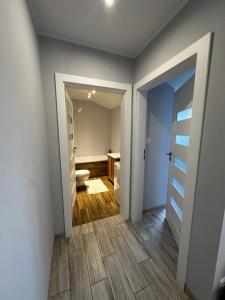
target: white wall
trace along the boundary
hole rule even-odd
[[[49,152],[50,169],[51,191],[53,201],[54,225],[55,233],[60,233],[64,232],[64,226],[63,207],[61,182],[60,163],[57,119],[54,74],[56,72],[76,75],[96,78],[99,79],[115,81],[126,83],[132,83],[133,77],[133,60],[117,55],[115,55],[81,46],[41,36],[39,36],[40,53],[41,57],[42,73],[42,78],[44,93],[46,111],[47,129]]]
[[[222,134],[225,127],[225,103],[224,99],[225,87],[223,78],[225,78],[225,58],[224,60],[225,46],[224,32],[225,24],[224,12],[225,10],[225,1],[219,0],[201,0],[197,1],[189,1],[184,8],[153,41],[145,49],[136,61],[135,72],[135,82],[156,68],[207,33],[214,32],[209,78],[209,82],[207,92],[206,107],[202,139],[195,201],[189,252],[187,280],[187,286],[198,300],[212,300],[212,291],[215,289],[214,280],[221,230],[223,222],[225,203],[225,183],[224,185],[225,171],[224,157],[225,149],[225,135]]]
[[[76,152],[76,156],[103,155],[107,154],[110,148],[110,110],[91,101],[73,100],[74,106],[74,131],[75,145],[77,148]],[[82,111],[78,113],[78,109],[82,109]]]
[[[36,35],[33,28],[26,2],[22,0],[9,0],[0,2],[0,12],[1,43],[0,50],[0,100],[1,104],[0,115],[0,147],[1,151],[0,160],[0,189],[1,193],[0,208],[0,299],[9,300],[47,300],[50,267],[53,241],[53,232],[49,176],[46,128],[39,64],[39,56]]]
[[[121,134],[121,108],[119,105],[118,107],[112,110],[111,109],[110,118],[110,131],[111,137],[110,144],[110,148],[112,152],[116,153],[120,152]]]
[[[144,210],[149,209],[163,205],[166,205],[167,199],[167,193],[169,165],[169,161],[166,153],[170,151],[171,145],[171,131],[172,123],[174,88],[165,83],[149,91],[147,107],[147,111],[146,142],[150,137],[150,144],[146,144],[145,176],[144,189]]]

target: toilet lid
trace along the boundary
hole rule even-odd
[[[90,175],[90,171],[88,170],[84,170],[86,169],[82,170],[79,170],[75,171],[75,175],[76,177]]]

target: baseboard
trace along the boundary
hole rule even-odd
[[[193,295],[189,288],[185,285],[184,292],[185,290],[185,292],[191,300],[199,300],[194,296]]]
[[[153,212],[159,210],[167,208],[166,207],[166,205],[159,205],[161,206],[157,206],[146,210],[143,210],[143,214],[145,214]]]

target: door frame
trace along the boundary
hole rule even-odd
[[[64,213],[64,217],[65,235],[67,238],[71,236],[72,230],[72,212],[69,185],[69,163],[66,118],[65,91],[65,84],[77,84],[103,88],[108,88],[114,90],[121,91],[124,95],[121,105],[121,115],[123,116],[121,124],[121,170],[120,168],[121,176],[121,183],[120,190],[122,202],[120,206],[121,211],[119,212],[124,219],[129,219],[130,209],[130,185],[131,151],[131,129],[132,107],[132,85],[124,83],[109,81],[86,77],[79,76],[60,73],[55,73],[56,94],[57,106],[58,128],[60,153],[61,173],[62,192]]]
[[[76,182],[73,186],[72,191],[72,198],[73,196],[72,205],[72,210],[74,209],[76,196]],[[65,100],[70,102],[70,106],[71,104],[72,106],[73,115],[72,118],[74,122],[74,118],[73,103],[67,91],[65,89]],[[75,155],[74,146],[74,123],[73,126],[73,160],[74,158],[74,153]],[[75,177],[75,167],[74,168],[72,178],[73,181]],[[71,159],[71,158],[68,154],[69,163]],[[68,114],[67,109],[66,110],[66,114]],[[69,173],[70,175],[70,180],[71,178],[71,173]],[[67,123],[68,125],[68,121],[67,119]],[[70,167],[69,170],[70,172]],[[74,165],[75,166],[75,162]],[[68,132],[67,133],[68,135]],[[68,152],[69,154],[69,151]]]
[[[197,177],[203,124],[208,78],[212,33],[208,33],[200,39],[188,47],[140,80],[134,84],[133,91],[133,116],[132,139],[132,166],[131,189],[131,211],[130,216],[132,221],[140,220],[143,213],[143,198],[144,176],[144,153],[146,141],[146,130],[147,102],[147,91],[157,85],[163,82],[163,78],[173,71],[188,60],[196,57],[196,69],[194,90],[193,99],[193,107],[192,120],[190,132],[191,140],[188,157],[189,172],[187,174],[187,182],[189,183],[186,187],[185,199],[184,203],[183,212],[184,213],[181,226],[181,233],[178,262],[177,271],[177,280],[182,289],[184,288],[186,281],[187,265],[188,259],[190,238]]]

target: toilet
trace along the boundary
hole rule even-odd
[[[81,186],[85,183],[83,182],[88,179],[90,175],[90,171],[88,170],[85,169],[81,170],[77,170],[75,171],[76,183],[77,186]]]

